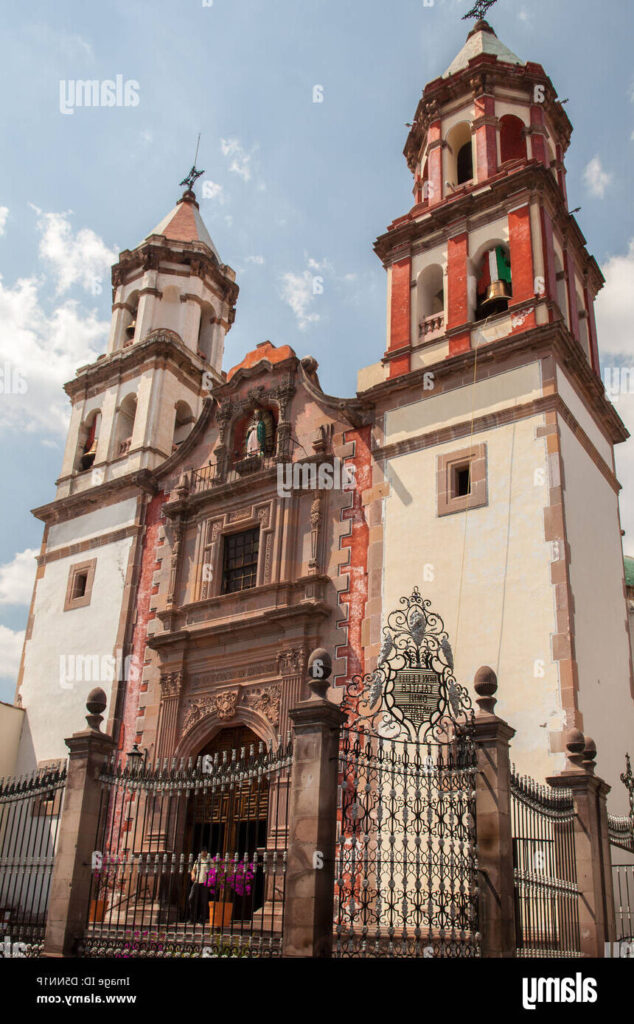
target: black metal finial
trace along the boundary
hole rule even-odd
[[[180,182],[180,186],[186,186],[187,190],[192,190],[196,181],[201,175],[205,173],[204,170],[197,170],[194,164],[188,175]]]
[[[192,190],[196,180],[206,171],[202,170],[197,170],[196,165],[201,135],[199,132],[198,136],[193,166],[188,175],[179,183],[181,187],[186,186],[187,190]]]
[[[470,18],[474,18],[479,20],[484,18],[489,9],[498,0],[476,0],[474,6],[463,16],[462,20],[466,20]]]

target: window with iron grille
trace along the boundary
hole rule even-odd
[[[240,533],[226,535],[224,539],[223,562],[223,593],[231,593],[255,587],[256,583],[260,531],[257,527]]]

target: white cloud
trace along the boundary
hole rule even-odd
[[[49,266],[57,280],[57,293],[62,294],[77,284],[93,294],[99,294],[108,286],[111,265],[118,259],[116,249],[109,249],[98,235],[89,228],[82,228],[74,234],[68,217],[72,210],[65,213],[44,213],[36,207],[30,204],[38,214],[38,227],[42,232],[39,248],[39,255]]]
[[[611,256],[601,268],[606,281],[605,285],[598,295],[595,306],[600,354],[626,357],[634,361],[634,339],[631,326],[634,322],[634,238],[631,238],[627,254]]]
[[[25,631],[14,631],[5,626],[0,625],[0,677],[16,679],[18,673],[24,640]]]
[[[66,431],[70,404],[61,386],[74,376],[77,367],[94,361],[107,335],[109,323],[98,320],[95,311],[83,312],[76,301],[70,299],[47,313],[43,307],[40,292],[42,281],[35,278],[19,279],[13,287],[5,285],[0,276],[0,366],[10,374],[11,381],[4,380],[2,399],[0,403],[0,430],[62,434]]]
[[[604,198],[607,186],[612,182],[613,174],[604,171],[600,157],[597,155],[589,162],[584,171],[583,178],[586,186],[591,195],[597,198]]]
[[[237,174],[247,183],[251,178],[251,170],[250,163],[253,155],[246,152],[237,138],[227,139],[222,138],[221,141],[221,148],[222,154],[230,160],[229,166],[229,170]]]
[[[16,554],[11,562],[0,565],[0,605],[30,605],[36,568],[35,558],[38,553],[36,549],[27,549]]]
[[[290,307],[295,315],[299,328],[303,331],[309,324],[318,322],[320,318],[319,314],[309,310],[317,294],[315,290],[317,278],[307,269],[301,275],[289,272],[282,275],[282,298]]]
[[[224,203],[224,198],[223,187],[221,184],[214,182],[207,178],[202,184],[201,194],[203,199],[218,200],[221,205]]]
[[[4,235],[9,212],[9,208],[5,206],[0,206],[0,236]]]
[[[634,377],[634,343],[630,326],[634,319],[634,238],[631,238],[626,255],[611,256],[601,268],[607,283],[597,296],[596,313],[599,350],[602,360],[602,373],[608,395],[615,403],[617,411],[630,433],[634,435],[634,394],[630,391]],[[620,496],[621,524],[626,531],[623,541],[625,554],[634,556],[634,449],[634,437],[615,447],[616,474],[623,487]],[[617,382],[622,392],[617,394]]]

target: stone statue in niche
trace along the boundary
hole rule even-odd
[[[271,454],[273,450],[274,426],[272,415],[269,410],[255,408],[245,436],[244,453],[247,457],[253,457]]]

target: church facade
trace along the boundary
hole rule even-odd
[[[271,746],[287,735],[290,707],[305,696],[306,658],[315,647],[326,648],[333,658],[330,698],[339,701],[353,677],[371,674],[386,654],[386,620],[416,588],[443,622],[452,643],[448,656],[458,682],[469,686],[479,665],[492,665],[499,679],[497,712],[516,728],[512,754],[519,769],[542,779],[563,769],[566,730],[578,727],[598,744],[597,769],[623,801],[617,779],[634,732],[634,695],[614,448],[629,437],[601,383],[593,303],[604,279],[567,204],[565,163],[572,127],[544,69],[513,54],[481,19],[448,69],[425,86],[404,150],[413,178],[413,205],[376,240],[375,249],[387,272],[387,335],[384,355],[360,371],[356,398],[336,398],[321,391],[316,360],[264,340],[227,372],[222,369],[224,342],[239,303],[235,274],[220,257],[202,221],[193,189],[188,188],[169,215],[113,268],[113,318],[107,352],[65,386],[73,408],[56,500],[34,511],[45,527],[17,689],[25,714],[17,772],[65,756],[64,738],[82,727],[86,694],[97,684],[107,692],[108,728],[125,754],[136,744],[153,758],[191,757],[259,739]]]

